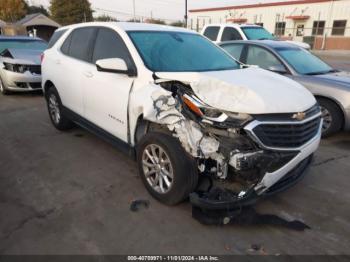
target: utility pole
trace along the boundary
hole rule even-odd
[[[185,28],[187,28],[188,24],[188,0],[185,0],[185,17],[184,15],[185,21]]]
[[[135,23],[136,21],[136,13],[135,0],[133,0],[133,19]]]

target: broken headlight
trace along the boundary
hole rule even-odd
[[[23,72],[28,71],[28,67],[24,65],[20,65],[8,63],[4,63],[5,69],[9,71],[20,73],[25,73]]]
[[[186,106],[195,114],[200,117],[206,122],[225,123],[229,124],[233,126],[242,126],[253,118],[248,114],[240,113],[224,112],[218,109],[213,108],[207,105],[205,105],[195,97],[185,94],[183,97],[183,101]]]

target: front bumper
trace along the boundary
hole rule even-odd
[[[12,72],[7,70],[3,70],[3,74],[2,77],[5,87],[10,91],[22,92],[26,91],[30,91],[41,90],[41,75],[39,75],[33,74],[28,71],[24,73],[20,73]]]
[[[306,174],[312,162],[313,154],[305,159],[295,167],[274,185],[262,194],[258,195],[256,191],[252,190],[248,192],[242,197],[232,197],[232,200],[226,199],[222,200],[218,199],[209,199],[206,195],[199,193],[195,192],[190,195],[190,201],[193,206],[198,207],[202,209],[209,210],[232,210],[255,204],[259,199],[284,191],[293,186],[301,180]]]
[[[193,206],[209,210],[228,210],[242,207],[243,206],[252,205],[260,198],[280,192],[287,189],[297,183],[305,174],[312,160],[313,154],[318,148],[320,143],[322,131],[322,119],[318,129],[317,135],[304,145],[296,150],[296,155],[287,163],[276,171],[270,173],[268,172],[264,175],[260,182],[246,192],[242,192],[239,194],[231,194],[231,195],[223,190],[223,197],[219,197],[211,198],[209,193],[201,193],[195,192],[190,195],[190,200]]]

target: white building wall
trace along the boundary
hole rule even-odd
[[[286,22],[285,36],[291,35],[295,37],[297,24],[304,24],[304,35],[311,35],[314,21],[321,20],[326,21],[326,28],[325,33],[330,35],[334,20],[347,20],[347,28],[345,31],[345,36],[350,36],[350,0],[337,0],[339,1],[321,2],[317,3],[301,4],[286,5],[262,7],[233,9],[229,10],[197,12],[190,12],[189,17],[189,28],[201,30],[204,24],[215,23],[225,23],[226,19],[235,18],[246,18],[248,23],[263,23],[265,28],[272,33],[275,31],[275,22]],[[286,17],[290,16],[297,16],[299,15],[311,16],[308,20],[302,21],[295,21]]]

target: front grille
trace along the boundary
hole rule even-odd
[[[41,65],[28,65],[28,69],[33,75],[33,73],[36,74],[41,75]]]
[[[254,133],[264,145],[268,147],[281,148],[297,148],[302,146],[308,142],[317,135],[319,130],[321,121],[321,117],[318,117],[304,123],[283,124],[283,123],[270,124],[266,124],[262,123],[253,129]]]

